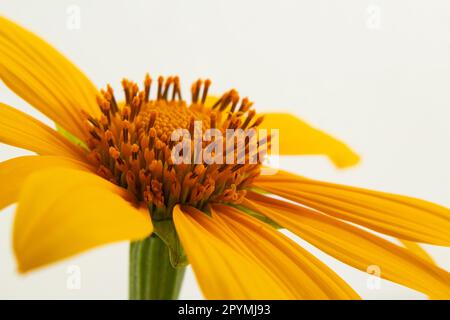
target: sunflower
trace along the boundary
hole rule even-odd
[[[209,95],[211,82],[199,80],[192,85],[190,103],[183,99],[179,77],[160,77],[154,80],[147,74],[141,87],[125,78],[122,82],[124,99],[117,98],[111,86],[98,90],[81,71],[42,39],[5,18],[0,18],[0,77],[9,88],[56,123],[57,131],[6,104],[0,104],[0,142],[32,151],[38,155],[19,157],[0,163],[0,209],[17,202],[13,231],[13,248],[20,273],[25,273],[104,244],[126,240],[130,241],[130,299],[177,298],[185,267],[189,263],[192,267],[204,296],[210,299],[359,299],[358,294],[332,270],[280,231],[280,227],[287,229],[324,252],[363,272],[373,265],[380,267],[382,277],[439,299],[450,298],[450,275],[433,262],[417,243],[445,246],[450,245],[450,214],[447,208],[419,199],[314,180],[279,170],[269,175],[261,174],[266,169],[260,157],[256,163],[209,163],[204,160],[192,164],[174,162],[172,155],[177,144],[171,139],[173,131],[179,129],[194,135],[196,122],[209,129],[280,129],[279,150],[282,155],[322,154],[329,157],[337,167],[348,167],[358,162],[358,156],[343,143],[288,114],[257,114],[248,98],[241,98],[236,90],[229,90],[216,99]],[[272,136],[257,141],[257,152],[272,148]],[[379,233],[399,239],[402,245],[386,240]],[[195,157],[195,149],[182,154],[189,159]],[[227,137],[219,135],[214,141],[222,145]],[[190,146],[195,143],[185,136],[182,140]],[[239,155],[233,148],[231,155],[236,160]],[[208,147],[200,143],[201,153]]]

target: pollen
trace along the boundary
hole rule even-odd
[[[198,80],[192,84],[190,102],[183,101],[179,77],[158,77],[155,81],[147,74],[143,82],[142,89],[135,83],[126,79],[122,80],[124,99],[119,103],[110,84],[97,95],[97,103],[101,112],[99,117],[95,117],[83,111],[83,117],[89,150],[88,157],[97,169],[97,173],[104,178],[128,190],[137,200],[147,204],[153,218],[167,218],[175,204],[185,204],[202,209],[211,202],[240,203],[246,193],[246,189],[261,172],[262,159],[252,162],[248,160],[253,156],[249,151],[249,139],[245,140],[243,152],[239,153],[239,148],[230,148],[229,137],[224,133],[229,129],[237,129],[246,130],[258,127],[263,120],[252,108],[252,104],[248,98],[241,99],[236,90],[229,90],[213,103],[208,102],[208,94],[211,84],[210,80]],[[205,160],[195,161],[197,154],[204,152],[210,142],[204,141],[194,141],[196,127],[200,123],[202,130],[217,129],[223,134],[211,140],[222,145],[224,152],[220,154],[213,154],[218,161],[212,163]],[[178,163],[173,159],[173,151],[178,141],[173,141],[172,135],[177,129],[189,133],[180,140],[190,146],[197,143],[197,147],[189,148],[188,154],[182,154],[183,158],[193,161]],[[256,141],[258,152],[270,146],[270,137]],[[236,147],[237,143],[232,136],[232,147]],[[235,162],[224,159],[237,160],[240,156],[242,161]],[[156,88],[152,90],[153,81]]]

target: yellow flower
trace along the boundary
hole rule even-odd
[[[117,101],[111,87],[98,91],[85,75],[53,48],[35,35],[4,18],[0,18],[0,77],[9,88],[55,122],[61,129],[56,131],[27,115],[5,104],[0,104],[0,142],[37,152],[37,156],[19,157],[0,163],[0,208],[18,202],[14,224],[13,246],[20,272],[26,272],[103,244],[125,240],[145,239],[164,222],[172,223],[206,298],[337,299],[356,299],[359,295],[328,267],[276,229],[276,225],[286,228],[324,252],[362,271],[374,264],[380,268],[382,277],[427,294],[434,298],[450,298],[450,274],[435,265],[417,242],[445,246],[450,245],[450,214],[447,208],[418,199],[319,181],[280,171],[273,175],[260,175],[262,164],[174,164],[170,155],[174,146],[169,137],[174,129],[183,128],[192,133],[194,121],[201,121],[206,128],[280,128],[280,153],[292,155],[325,154],[340,168],[358,163],[358,156],[343,143],[288,114],[256,114],[249,99],[241,99],[234,89],[216,99],[207,96],[211,81],[196,81],[192,87],[190,105],[183,100],[178,77],[157,78],[156,90],[151,91],[152,79],[147,75],[141,92],[136,83],[124,79],[125,102]],[[401,239],[405,246],[397,245],[380,237],[368,229]]]

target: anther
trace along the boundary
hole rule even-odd
[[[224,95],[223,95],[213,104],[212,109],[213,110],[222,103],[222,101],[224,97]]]
[[[96,151],[92,151],[88,153],[87,157],[93,165],[99,166],[101,163],[101,158],[100,154]]]
[[[114,147],[110,147],[109,149],[109,153],[111,157],[115,160],[119,170],[123,171],[125,167],[125,163],[123,159],[120,156],[120,152]]]
[[[114,137],[111,131],[109,130],[107,130],[104,135],[109,147],[111,147],[115,146],[114,139]]]
[[[180,81],[178,76],[177,75],[174,79],[174,86],[172,94],[172,100],[175,100],[177,96],[180,101],[182,100],[181,93],[180,85]]]
[[[117,103],[115,99],[114,94],[112,87],[108,84],[107,87],[107,92],[109,99],[109,100],[111,104],[111,108],[113,115],[117,112],[119,111],[119,109]]]
[[[232,101],[232,97],[238,93],[233,89],[226,93],[224,98],[225,99],[223,99],[220,107],[220,111],[224,111],[230,103]]]
[[[139,146],[137,144],[133,144],[131,148],[132,158],[133,160],[137,160],[139,151]]]
[[[189,122],[189,132],[192,138],[193,136],[194,138],[195,122],[195,118],[191,116]]]
[[[132,101],[132,98],[138,93],[139,89],[138,85],[137,84],[132,82],[131,84],[130,82],[130,101]]]
[[[197,103],[200,91],[200,89],[202,84],[202,80],[200,79],[193,83],[191,90],[192,96],[192,101],[193,103]]]
[[[128,120],[130,119],[130,115],[131,111],[129,107],[128,106],[124,106],[122,110],[122,120]]]
[[[89,120],[85,120],[84,123],[85,127],[91,136],[95,139],[99,141],[101,141],[101,138],[98,134],[95,129],[95,127]]]
[[[238,110],[240,112],[241,112],[245,113],[248,109],[249,101],[248,97],[246,97],[242,99],[240,107]]]
[[[104,178],[108,180],[109,180],[113,179],[113,176],[110,170],[104,166],[102,165],[100,165],[97,171],[98,174]]]
[[[216,116],[214,113],[210,115],[210,127],[211,129],[216,128]]]
[[[164,79],[162,76],[159,76],[158,79],[157,97],[157,100],[161,100],[162,96],[162,91]]]
[[[169,90],[173,82],[173,77],[168,77],[166,81],[164,91],[162,97],[165,100],[167,100]]]
[[[146,129],[147,134],[154,125],[156,120],[156,118],[157,114],[155,110],[151,111],[150,115]]]
[[[211,84],[211,80],[210,79],[206,79],[205,82],[202,96],[201,103],[204,104],[206,100],[208,93],[209,88]]]
[[[156,128],[151,128],[149,131],[149,148],[152,149],[154,145],[155,141],[155,140],[157,133],[155,129]]]
[[[230,118],[232,114],[233,114],[238,103],[240,98],[237,92],[234,92],[231,98],[231,101],[232,105],[230,109],[230,111],[228,115],[228,118]]]
[[[153,198],[152,194],[149,190],[145,190],[143,193],[143,197],[145,202],[149,204],[151,204],[153,202]]]
[[[126,120],[125,119],[122,123],[123,127],[123,139],[124,143],[128,143],[129,134],[130,122]]]
[[[242,129],[246,129],[250,122],[254,117],[256,114],[257,113],[253,110],[250,110],[248,113],[246,120],[244,122],[241,127]]]
[[[141,184],[141,185],[145,186],[150,184],[150,172],[148,170],[144,169],[140,169],[139,174],[139,180]]]
[[[140,110],[141,103],[141,99],[137,96],[134,96],[134,97],[131,104],[131,108],[130,121],[133,121],[134,119],[138,114]]]
[[[111,106],[110,104],[106,99],[102,101],[100,106],[103,113],[107,118],[108,120],[108,124],[110,124],[111,123],[110,112],[109,113]]]
[[[258,127],[263,121],[264,120],[264,116],[260,116],[254,123],[250,128]]]
[[[130,170],[129,169],[126,173],[126,180],[128,188],[128,189],[132,194],[136,194],[136,186],[134,173]]]
[[[95,119],[86,112],[87,111],[81,110],[82,117],[91,123],[91,125],[95,126],[96,128],[100,128],[100,126],[97,120]]]
[[[151,86],[152,80],[149,74],[147,73],[145,77],[144,83],[145,91],[144,90],[145,94],[144,101],[147,103],[149,100]]]
[[[154,177],[156,179],[160,179],[162,175],[163,166],[161,160],[154,160],[150,163],[149,168],[150,172],[153,178]],[[156,181],[158,180],[153,180]]]
[[[103,99],[103,98],[102,96],[97,94],[96,97],[96,102],[99,107],[101,107]]]
[[[193,178],[195,174],[195,176],[199,176],[204,175],[202,174],[206,171],[206,167],[202,164],[200,164],[196,166],[194,170],[194,173]]]
[[[128,80],[124,78],[122,81],[122,86],[123,88],[126,101],[126,104],[129,105],[130,101],[130,90],[129,86],[130,84]]]
[[[192,103],[196,103],[196,99],[195,98],[198,90],[197,86],[197,82],[194,82],[191,86],[191,99]]]

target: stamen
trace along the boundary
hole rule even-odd
[[[172,96],[172,101],[176,100],[177,96],[180,101],[182,100],[181,94],[180,81],[178,76],[177,75],[174,79],[174,86]]]
[[[128,120],[130,119],[130,115],[131,111],[129,107],[128,106],[124,106],[124,108],[122,110],[122,120]]]
[[[192,137],[193,137],[195,132],[194,133],[195,127],[195,118],[193,117],[191,117],[189,121],[189,132],[191,136]]]
[[[156,120],[156,110],[155,112],[154,110],[150,112],[150,116],[146,129],[147,134],[149,132],[151,128],[153,128],[154,125]]]
[[[250,122],[254,117],[256,114],[257,113],[253,110],[250,110],[248,114],[246,119],[242,125],[241,127],[242,129],[246,129]]]
[[[149,138],[150,136],[149,143],[149,148],[151,149],[153,148],[155,143],[155,139],[157,134],[156,130],[153,128],[152,127],[149,131]]]
[[[213,104],[212,109],[213,110],[222,103],[223,97],[223,96],[221,97]]]
[[[124,143],[128,143],[129,139],[129,135],[130,123],[128,120],[124,120],[122,123],[123,129],[123,139]]]
[[[197,103],[199,94],[202,81],[200,79],[196,81],[198,82],[193,83],[192,87],[191,88],[191,94],[192,98],[191,99],[193,104]]]
[[[132,101],[131,106],[131,110],[130,121],[133,121],[136,115],[139,113],[142,100],[137,96],[135,96]]]
[[[169,90],[173,82],[173,78],[172,77],[168,77],[166,81],[164,91],[162,97],[165,100],[167,100]]]
[[[145,95],[144,100],[146,104],[149,100],[151,86],[152,80],[148,73],[147,72],[144,83],[145,89]]]
[[[122,81],[122,86],[123,88],[126,101],[126,104],[129,105],[130,101],[130,95],[129,84],[128,80],[124,78]]]
[[[222,100],[220,107],[220,111],[224,111],[227,107],[231,101],[233,93],[233,91],[232,90],[225,94],[225,95]]]
[[[139,147],[137,144],[133,144],[131,150],[132,154],[132,158],[133,160],[137,160],[138,157]]]
[[[119,110],[117,103],[115,99],[112,87],[108,84],[107,87],[107,98],[111,105],[111,109],[114,116]]]
[[[158,102],[160,99],[161,101],[162,95],[162,90],[164,78],[161,76],[159,76],[158,79],[157,97]]]
[[[99,141],[101,141],[101,137],[98,134],[95,129],[96,128],[90,121],[86,120],[85,119],[84,125],[85,123],[85,127],[91,136],[95,139]]]
[[[216,128],[216,116],[215,114],[211,114],[210,117],[210,128]]]
[[[109,147],[114,147],[115,145],[114,141],[114,137],[113,133],[109,130],[108,129],[105,133],[105,139],[108,144]]]
[[[205,82],[204,88],[202,96],[201,103],[204,104],[206,100],[209,88],[211,84],[211,82],[208,78]]]
[[[264,118],[264,116],[261,116],[258,118],[257,119],[251,127],[252,128],[257,127],[263,122]]]

